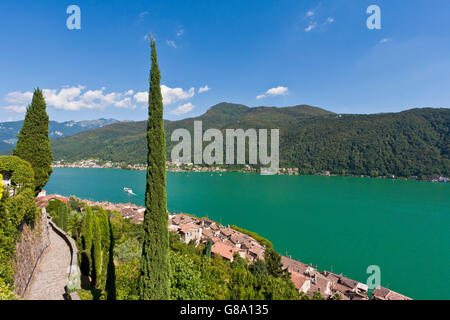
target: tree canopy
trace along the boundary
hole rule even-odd
[[[49,132],[49,118],[47,113],[45,100],[41,89],[35,89],[31,105],[27,106],[27,111],[23,125],[18,136],[18,141],[13,154],[30,163],[34,172],[34,176],[35,194],[37,195],[47,183],[53,171],[51,165],[53,157],[50,147]]]

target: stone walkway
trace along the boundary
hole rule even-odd
[[[71,257],[69,247],[63,239],[50,227],[49,229],[50,235],[50,245],[43,254],[35,270],[30,284],[24,297],[25,300],[63,300],[64,289],[67,281]]]

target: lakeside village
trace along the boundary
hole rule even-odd
[[[177,233],[182,241],[186,243],[193,243],[197,246],[201,243],[205,244],[209,241],[211,245],[211,253],[232,262],[236,254],[252,263],[258,259],[264,260],[265,246],[251,236],[229,226],[224,226],[207,218],[199,218],[183,213],[169,213],[169,230]],[[291,275],[292,282],[298,291],[312,297],[318,291],[324,299],[334,299],[338,294],[341,300],[412,300],[410,298],[383,287],[378,287],[371,292],[371,297],[368,296],[369,290],[368,285],[348,278],[342,275],[326,271],[319,271],[310,265],[295,260],[290,257],[282,256],[281,262]],[[124,219],[129,219],[132,223],[141,224],[144,219],[145,208],[130,203],[122,204],[116,204],[109,202],[99,202],[84,200],[90,206],[99,206],[106,210],[119,212]],[[49,201],[56,199],[67,203],[69,198],[59,195],[47,195],[43,190],[36,199],[37,205],[41,207],[46,207]]]
[[[166,170],[169,172],[207,172],[216,173],[231,172],[254,173],[258,173],[258,169],[247,164],[240,167],[233,167],[229,169],[224,166],[213,166],[197,165],[192,163],[186,164],[166,161]],[[118,163],[94,159],[66,162],[62,160],[55,161],[51,164],[53,168],[114,168],[126,170],[137,170],[144,171],[146,170],[146,166],[142,164],[134,164]],[[279,168],[277,174],[280,175],[302,175],[298,168]],[[439,176],[441,175],[433,175],[433,176],[423,181],[427,181],[437,183],[450,183],[450,178]],[[370,178],[401,179],[393,175],[387,176],[372,177],[368,176],[347,174],[346,176]],[[317,175],[326,176],[331,176],[336,175],[326,170],[315,174]],[[408,177],[408,180],[421,180],[416,176]]]

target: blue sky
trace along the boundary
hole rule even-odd
[[[450,107],[450,0],[412,0],[386,1],[378,0],[268,1],[262,0],[190,1],[1,1],[0,6],[0,121],[18,120],[24,117],[23,111],[35,86],[44,89],[51,119],[59,121],[110,118],[125,120],[142,120],[146,118],[145,93],[148,89],[149,61],[148,34],[152,33],[156,39],[165,103],[165,118],[173,120],[200,115],[214,104],[224,101],[256,106],[282,106],[309,104],[340,113],[373,113],[398,111],[416,107]],[[67,30],[67,6],[77,4],[81,10],[81,30]],[[381,8],[381,30],[369,30],[366,25],[368,6],[373,4]]]

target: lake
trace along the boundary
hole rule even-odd
[[[318,268],[340,273],[365,283],[369,275],[365,272],[368,266],[377,264],[381,269],[381,281],[383,286],[416,299],[450,299],[450,188],[450,184],[424,182],[345,177],[303,176],[263,176],[255,174],[233,173],[169,173],[167,175],[167,195],[169,211],[190,213],[201,217],[205,216],[224,224],[232,224],[256,232],[273,243],[277,251]],[[110,169],[55,168],[46,189],[48,194],[74,195],[83,199],[121,203],[131,202],[140,205],[144,205],[145,172]],[[124,187],[132,188],[136,196],[123,192]]]

